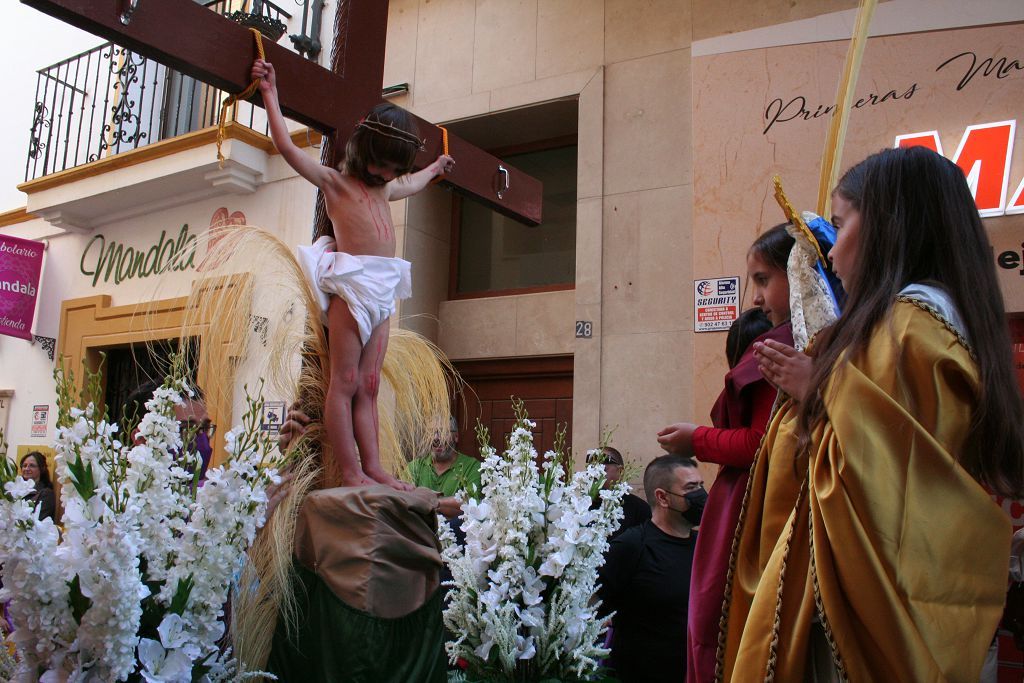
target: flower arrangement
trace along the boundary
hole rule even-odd
[[[222,615],[231,582],[266,515],[266,486],[279,481],[270,445],[259,430],[260,399],[250,399],[242,424],[227,435],[227,462],[208,471],[205,485],[198,486],[199,457],[186,451],[174,408],[192,393],[184,379],[184,361],[175,360],[170,375],[148,403],[137,429],[144,442],[134,445],[118,440],[118,425],[110,424],[91,401],[81,408],[73,401],[73,378],[57,369],[58,405],[56,475],[62,486],[64,506],[63,534],[51,520],[38,520],[31,503],[23,499],[34,487],[8,468],[0,470],[0,560],[3,583],[0,600],[8,600],[17,651],[17,681],[227,681],[262,675],[240,673],[230,651],[217,648],[224,631]],[[98,395],[99,375],[87,372],[85,395]]]
[[[442,556],[453,574],[443,619],[447,628],[458,637],[445,645],[452,663],[462,658],[469,664],[464,681],[586,680],[599,672],[599,660],[610,652],[599,645],[606,627],[598,615],[598,574],[610,536],[622,518],[621,501],[629,486],[624,482],[604,490],[604,466],[593,463],[575,474],[564,450],[564,430],[560,432],[554,448],[538,460],[532,437],[533,422],[529,420],[521,400],[515,403],[517,421],[503,455],[490,446],[486,428],[477,426],[482,458],[480,496],[466,500],[462,517],[465,545],[459,545],[449,524],[440,518]]]

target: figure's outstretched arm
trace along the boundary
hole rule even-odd
[[[331,178],[330,169],[311,158],[292,141],[279,103],[274,66],[265,60],[257,59],[253,64],[251,72],[252,79],[260,79],[260,90],[268,118],[271,136],[276,147],[288,164],[304,178],[323,190]]]
[[[434,178],[451,172],[455,164],[453,158],[447,155],[440,155],[434,162],[417,172],[401,176],[387,184],[388,200],[392,201],[402,199],[422,191]]]

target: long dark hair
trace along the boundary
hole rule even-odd
[[[380,180],[369,174],[366,168],[367,164],[394,164],[398,176],[410,172],[422,142],[418,137],[418,130],[415,121],[407,111],[389,103],[381,103],[373,108],[356,127],[346,145],[344,167],[347,172],[371,186],[381,184]]]
[[[755,307],[746,310],[732,323],[727,334],[726,343],[726,357],[730,369],[735,367],[739,362],[750,345],[759,337],[773,327],[771,322],[767,316],[760,308]]]
[[[40,472],[39,480],[36,487],[37,489],[48,488],[53,488],[46,459],[44,455],[37,451],[31,451],[22,457],[19,463],[19,468],[23,465],[25,460],[32,456],[35,459]]]
[[[965,325],[979,369],[980,392],[971,429],[958,461],[975,479],[999,493],[1015,498],[1024,492],[1024,410],[1013,369],[1008,325],[987,237],[963,173],[955,164],[924,147],[890,149],[874,154],[847,171],[834,191],[860,212],[858,247],[847,288],[848,298],[838,322],[820,333],[814,347],[813,373],[810,382],[813,391],[802,403],[800,413],[800,453],[807,449],[812,428],[825,418],[822,390],[844,350],[849,358],[865,348],[872,333],[886,317],[902,288],[911,283],[934,283],[949,293]]]
[[[765,264],[779,269],[785,272],[787,268],[789,255],[796,240],[785,231],[789,223],[783,223],[774,226],[757,237],[751,245],[749,252],[757,254]]]

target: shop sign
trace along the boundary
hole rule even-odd
[[[176,238],[169,237],[164,229],[155,243],[136,247],[113,240],[108,241],[103,234],[97,234],[87,243],[80,260],[80,270],[83,275],[92,278],[92,286],[96,286],[101,278],[105,283],[111,280],[116,284],[129,279],[140,279],[169,271],[183,271],[195,268],[195,247],[198,236],[190,234],[188,224],[183,224]]]
[[[727,331],[739,315],[739,276],[694,280],[694,295],[695,307],[694,322],[695,332]]]
[[[998,122],[968,125],[951,160],[959,166],[965,175],[981,217],[988,217],[1024,213],[1024,178],[1020,181],[1007,203],[1012,155],[1015,136],[1016,119]],[[944,155],[938,131],[933,130],[916,133],[896,135],[894,147],[923,146]]]
[[[33,410],[30,437],[45,438],[47,435],[47,430],[49,409],[49,405],[34,405]]]
[[[32,340],[32,328],[44,252],[45,244],[35,241],[0,235],[0,334]]]

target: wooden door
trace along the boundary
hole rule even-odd
[[[512,398],[523,399],[529,418],[537,424],[534,430],[534,445],[540,454],[553,447],[557,429],[562,425],[566,425],[566,449],[571,446],[572,412],[573,358],[568,356],[455,362],[455,366],[466,384],[460,396],[455,397],[453,409],[459,424],[458,451],[479,457],[475,428],[478,419],[490,431],[491,445],[502,451],[515,422]]]

